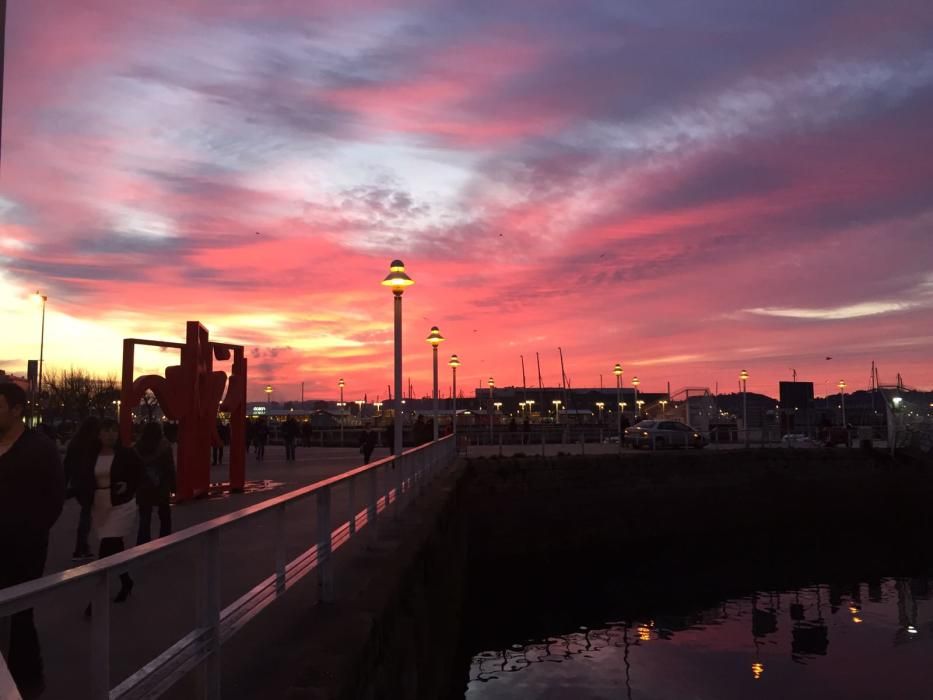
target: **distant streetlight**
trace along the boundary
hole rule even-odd
[[[603,411],[605,403],[601,401],[595,404],[598,410],[598,419],[601,425],[602,423],[603,415]]]
[[[452,384],[453,396],[452,407],[453,411],[452,428],[453,434],[456,435],[457,427],[457,414],[456,401],[457,397],[456,376],[457,368],[462,364],[456,354],[452,354],[448,363],[452,371]]]
[[[273,392],[273,388],[271,385],[267,385],[264,389],[264,391],[267,395],[267,407],[268,405],[271,409],[271,395]]]
[[[383,403],[379,401],[373,403],[373,405],[376,411],[381,414],[381,411]]]
[[[433,371],[433,440],[437,441],[439,435],[438,414],[438,345],[446,339],[441,334],[437,326],[433,326],[426,340],[432,347]]]
[[[644,405],[645,401],[641,399],[637,399],[635,403],[636,403],[638,417],[639,416],[640,418],[642,406]]]
[[[362,409],[366,401],[362,400],[355,400],[354,403],[356,403],[358,407],[358,416],[361,422],[362,422],[363,414]]]
[[[493,442],[493,403],[495,383],[493,377],[489,377],[488,381],[489,391],[489,400],[490,404],[489,417],[489,424],[490,446]]]
[[[535,401],[530,399],[525,401],[525,403],[528,409],[528,413],[529,417],[532,415],[533,411],[533,406],[535,403]]]
[[[666,406],[669,402],[666,400],[660,400],[659,402],[662,408],[662,418],[666,416]]]
[[[494,402],[494,404],[493,404],[497,413],[499,413],[502,405],[503,405],[502,402]]]
[[[749,447],[748,417],[747,404],[747,380],[749,376],[748,372],[744,368],[740,373],[740,379],[742,383],[743,403],[743,417],[744,439],[744,443],[745,449]]]
[[[634,395],[636,406],[638,413],[636,418],[640,418],[640,405],[638,401],[638,386],[640,385],[640,381],[638,377],[634,376],[632,380],[632,384],[634,388]]]
[[[396,406],[394,425],[394,454],[399,457],[402,453],[403,428],[401,407],[398,403],[402,396],[402,297],[404,290],[415,282],[405,273],[405,267],[401,260],[393,260],[390,264],[390,272],[383,280],[381,284],[392,288],[394,299],[394,375]]]
[[[841,403],[842,415],[842,425],[845,427],[847,424],[846,420],[845,403],[845,394],[846,384],[845,380],[840,380],[837,385],[840,390]]]
[[[620,456],[622,451],[622,412],[621,407],[624,405],[621,400],[621,390],[622,386],[621,379],[623,373],[623,369],[620,363],[616,363],[613,369],[613,372],[616,377],[617,383],[617,403],[620,408],[617,418],[617,426],[619,441]]]
[[[344,415],[343,415],[345,403],[344,402],[344,391],[345,383],[343,378],[339,378],[338,383],[340,394],[340,399],[338,404],[340,439],[340,445],[342,448],[344,441]]]
[[[552,403],[555,407],[555,423],[559,425],[559,409],[562,402],[561,400],[553,400]]]
[[[40,355],[38,367],[38,377],[35,403],[37,412],[35,422],[41,421],[41,396],[43,375],[44,353],[44,328],[46,307],[48,296],[41,294],[38,289],[32,296],[33,303],[41,304],[42,309],[41,318],[40,351]]]
[[[118,399],[112,402],[112,403],[115,407],[116,417],[118,422],[119,422],[121,401],[122,400]]]

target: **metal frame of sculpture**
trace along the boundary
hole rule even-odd
[[[210,487],[210,448],[223,444],[215,426],[218,410],[230,413],[230,488],[235,491],[243,490],[245,483],[245,427],[247,364],[243,346],[210,341],[207,329],[197,321],[187,321],[185,343],[130,338],[124,339],[120,421],[120,434],[125,445],[132,440],[132,409],[137,406],[148,389],[154,393],[166,418],[178,422],[177,480],[176,501],[183,501],[206,495]],[[181,353],[180,364],[166,367],[165,376],[147,375],[134,378],[134,353],[137,345],[179,349]],[[229,379],[224,371],[213,371],[213,360],[227,361],[233,355],[232,371]]]

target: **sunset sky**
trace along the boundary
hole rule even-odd
[[[878,361],[883,381],[933,388],[933,2],[916,0],[494,1],[161,0],[9,0],[0,187],[0,368],[20,373],[39,352],[40,311],[28,298],[37,287],[49,296],[45,350],[46,370],[72,366],[118,374],[123,336],[181,340],[186,320],[201,320],[217,339],[248,345],[251,400],[271,383],[277,400],[296,399],[303,380],[307,397],[334,398],[342,375],[348,399],[384,397],[392,375],[392,294],[378,284],[397,256],[417,283],[405,293],[405,371],[420,396],[430,391],[431,352],[424,339],[433,324],[444,333],[442,391],[447,394],[449,353],[461,356],[460,385],[468,392],[492,375],[499,386],[522,384],[519,355],[524,354],[529,384],[536,384],[535,353],[540,351],[544,384],[560,383],[559,345],[573,386],[613,386],[616,361],[649,392],[690,385],[735,391],[739,369],[750,371],[749,390],[773,394],[793,368],[822,395],[844,377],[852,390],[867,387],[872,359]],[[173,356],[151,352],[142,356],[139,371],[159,371]]]

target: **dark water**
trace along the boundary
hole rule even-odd
[[[628,620],[606,620],[603,624],[533,640],[517,639],[507,648],[491,649],[473,656],[465,698],[470,700],[634,698],[640,700],[836,699],[879,700],[908,698],[933,699],[933,606],[930,602],[930,578],[890,579],[847,585],[817,585],[791,591],[765,591],[686,614],[666,615],[661,604],[653,616]]]

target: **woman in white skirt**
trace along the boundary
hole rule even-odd
[[[125,538],[133,537],[136,528],[137,508],[134,500],[142,469],[139,457],[135,451],[120,444],[118,425],[113,419],[102,419],[97,448],[89,451],[75,480],[75,490],[81,492],[82,500],[92,502],[91,517],[91,528],[99,543],[99,559],[123,551]],[[123,603],[132,592],[133,582],[129,574],[124,572],[120,576],[121,588],[114,601]]]

